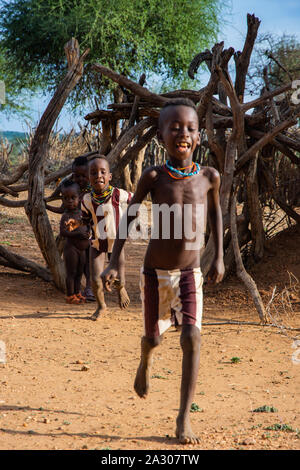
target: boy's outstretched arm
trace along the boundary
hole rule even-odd
[[[208,274],[208,283],[215,284],[221,282],[225,271],[223,257],[223,229],[222,210],[221,210],[219,193],[220,185],[220,174],[214,169],[212,169],[211,180],[212,186],[208,193],[207,202],[208,200],[208,218],[214,242],[215,252],[214,258]]]
[[[131,206],[141,204],[151,189],[154,181],[157,175],[157,173],[155,169],[150,168],[144,171],[139,181],[135,192],[129,204],[126,212],[122,218],[119,225],[114,243],[112,252],[109,264],[106,269],[102,272],[101,276],[105,290],[111,291],[111,287],[117,277],[118,273],[119,258],[128,235],[128,230],[131,223],[136,219],[138,212],[133,215],[129,215]],[[125,232],[126,236],[120,237],[120,231],[123,235]]]

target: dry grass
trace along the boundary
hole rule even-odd
[[[272,294],[265,308],[268,321],[274,326],[275,326],[283,333],[290,337],[292,333],[292,337],[295,341],[299,335],[295,336],[295,331],[300,331],[293,329],[288,322],[294,320],[296,315],[294,308],[295,300],[297,304],[299,304],[300,286],[299,281],[293,273],[289,272],[289,285],[278,291],[276,285],[273,289]]]

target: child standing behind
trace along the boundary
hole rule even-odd
[[[62,192],[62,187],[66,181],[72,181],[78,184],[80,191],[80,203],[85,193],[90,191],[90,187],[88,173],[88,161],[87,157],[83,156],[79,156],[74,159],[72,165],[72,174],[63,179],[59,184],[52,194],[45,199],[46,205],[46,209],[52,212],[62,214],[64,211],[63,201],[60,207],[52,206],[47,203],[54,200],[60,199]]]
[[[84,195],[81,206],[84,223],[90,224],[92,231],[92,237],[90,251],[90,264],[91,284],[97,303],[97,308],[92,316],[92,320],[97,320],[101,313],[105,311],[106,307],[102,280],[100,276],[104,268],[106,253],[110,256],[119,222],[131,199],[132,194],[122,189],[111,186],[110,183],[112,176],[108,160],[103,156],[100,155],[93,158],[89,161],[89,178],[92,189],[90,193]],[[119,298],[119,306],[124,309],[129,305],[130,300],[125,287],[125,261],[124,250],[122,250],[120,256],[117,269],[119,278],[117,286]]]
[[[80,207],[81,201],[84,195],[91,190],[88,172],[88,160],[86,156],[80,156],[75,158],[72,164],[72,174],[61,181],[55,190],[49,197],[45,199],[46,205],[46,209],[56,213],[64,214],[64,207],[63,200],[60,207],[49,205],[48,202],[59,198],[62,193],[62,189],[65,183],[71,181],[78,184],[80,192],[79,195],[79,209]],[[90,279],[89,256],[89,246],[86,252],[86,262],[84,268],[84,273],[86,280],[86,286],[83,294],[87,300],[95,301],[95,299],[91,287]],[[64,249],[65,240],[66,239],[59,234],[56,239],[56,244],[61,255]]]
[[[75,304],[84,303],[85,298],[80,291],[82,277],[86,263],[86,252],[90,244],[88,231],[86,226],[82,225],[81,211],[79,207],[80,189],[78,185],[72,181],[68,180],[63,183],[61,188],[64,211],[60,224],[60,234],[65,240],[63,251],[64,263],[65,261],[66,275],[67,303]]]

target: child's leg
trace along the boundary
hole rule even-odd
[[[153,352],[154,348],[158,346],[162,341],[163,337],[161,336],[150,338],[143,336],[141,340],[141,354],[140,363],[136,375],[134,384],[134,388],[137,394],[142,398],[146,398],[149,390],[149,386],[151,370]]]
[[[126,290],[125,285],[125,254],[124,250],[122,250],[120,255],[119,262],[119,269],[118,267],[120,281],[120,285],[118,288],[119,302],[120,308],[125,309],[129,305],[130,301],[130,299]]]
[[[142,305],[144,320],[144,334],[141,340],[141,354],[139,367],[138,367],[134,384],[134,388],[137,394],[142,398],[146,398],[149,390],[150,375],[151,371],[153,351],[162,341],[163,337],[159,330],[158,325],[159,297],[158,280],[155,272],[151,273],[151,275],[147,274],[143,271],[141,274],[141,280],[140,284]]]
[[[69,243],[66,243],[64,247],[64,259],[66,271],[66,281],[67,297],[71,296],[75,294],[75,287],[74,283],[76,275],[78,262],[78,255],[77,251],[74,246]]]
[[[96,298],[97,304],[97,308],[92,317],[93,320],[97,320],[101,313],[105,311],[106,307],[104,295],[104,292],[102,280],[100,276],[104,269],[105,259],[105,252],[99,253],[95,248],[91,247],[90,250],[90,267],[91,281],[92,289]]]
[[[181,393],[180,396],[180,409],[176,421],[177,425],[176,432],[176,436],[182,444],[195,444],[199,443],[199,439],[192,433],[190,422],[190,410],[195,391],[195,390],[199,368],[200,356],[200,346],[201,340],[199,328],[193,325],[183,325],[180,340],[181,347],[183,352],[182,367]]]
[[[81,286],[81,282],[86,262],[86,255],[85,250],[80,250],[82,251],[78,251],[78,256],[77,260],[78,260],[76,273],[74,281],[74,290],[76,295],[80,294]]]
[[[91,247],[90,247],[85,250],[86,255],[86,259],[84,269],[84,273],[86,280],[86,285],[84,293],[84,296],[88,299],[86,300],[94,301],[95,299],[94,295],[92,291],[91,285],[90,266],[90,251]]]

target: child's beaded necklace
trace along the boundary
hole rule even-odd
[[[96,193],[94,189],[92,189],[91,194],[92,199],[98,204],[102,204],[108,200],[111,196],[114,188],[112,187],[114,186],[109,185],[108,188],[101,193],[99,194]]]
[[[173,167],[168,160],[166,162],[165,166],[169,171],[166,172],[174,179],[184,179],[200,173],[201,168],[199,164],[194,162],[190,166],[178,169]],[[193,168],[192,172],[187,173],[183,171],[181,171],[189,168]],[[172,173],[176,173],[176,174],[181,176],[178,177],[173,175]]]

